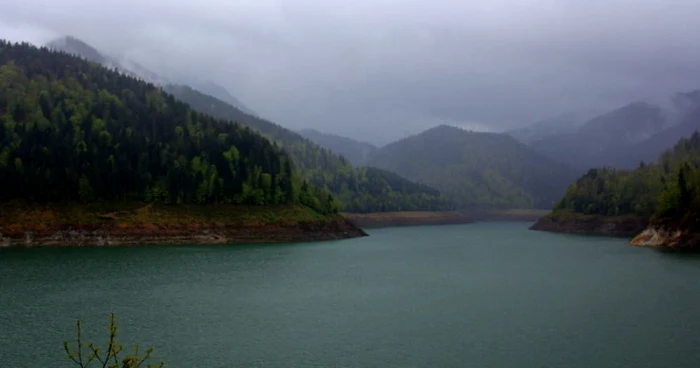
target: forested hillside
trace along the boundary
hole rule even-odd
[[[176,86],[170,85],[165,89],[179,99],[190,104],[193,108],[221,119],[239,122],[254,129],[275,142],[289,153],[301,176],[315,186],[331,191],[339,201],[342,210],[349,212],[400,211],[423,210],[438,210],[449,209],[454,206],[444,199],[438,191],[427,186],[414,183],[390,172],[373,168],[356,168],[344,158],[325,149],[296,133],[264,119],[246,114],[227,103],[199,92],[189,87],[180,85]]]
[[[219,119],[240,123],[253,129],[279,145],[291,155],[293,163],[303,179],[307,180],[315,186],[332,192],[336,197],[336,202],[344,211],[355,212],[429,210],[449,209],[453,207],[434,189],[412,183],[391,173],[380,170],[356,169],[342,157],[329,151],[291,131],[273,123],[246,112],[250,111],[220,86],[210,84],[199,90],[180,84],[168,84],[163,86],[165,90],[180,100],[191,105],[194,109]],[[103,55],[94,48],[81,41],[71,37],[64,37],[48,44],[51,48],[65,51],[105,65],[149,81],[163,81],[164,79],[141,67],[136,72],[128,66]],[[214,95],[199,92],[205,90]]]
[[[634,215],[660,221],[672,221],[683,224],[697,226],[698,216],[700,209],[700,135],[696,131],[690,138],[681,140],[671,149],[665,152],[659,157],[658,162],[650,165],[642,165],[634,170],[618,170],[607,168],[591,170],[568,188],[562,199],[557,204],[553,213],[570,212],[588,215],[604,215],[609,216]]]
[[[550,208],[574,177],[572,171],[565,166],[554,162],[538,154],[528,147],[506,134],[469,132],[455,127],[440,126],[391,144],[378,150],[368,161],[372,165],[392,171],[407,178],[436,188],[463,208],[488,208],[492,207],[505,208]]]
[[[334,212],[337,208],[333,198],[296,178],[291,160],[286,153],[247,127],[214,118],[196,111],[152,85],[67,54],[36,48],[27,44],[12,44],[0,40],[0,175],[4,183],[0,200],[24,199],[42,202],[59,201],[123,201],[140,200],[169,203],[217,203],[276,204],[300,201],[322,212]]]
[[[368,158],[378,149],[374,145],[364,142],[357,141],[349,138],[333,134],[323,133],[313,129],[305,129],[298,132],[303,136],[313,142],[330,151],[342,156],[351,162],[354,166],[362,166],[366,165]]]

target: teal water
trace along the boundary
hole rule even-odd
[[[123,340],[152,345],[168,367],[646,367],[700,367],[700,258],[696,255],[678,255],[631,247],[619,239],[570,236],[528,231],[525,223],[489,223],[465,225],[384,229],[370,231],[370,237],[332,242],[279,245],[24,249],[0,249],[0,367],[69,367],[60,342],[73,336],[74,318],[82,317],[90,336],[105,336],[108,312],[117,313]]]

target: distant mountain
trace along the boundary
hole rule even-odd
[[[674,97],[676,109],[673,110],[673,115],[669,114],[668,119],[671,120],[668,128],[664,129],[641,142],[628,146],[619,147],[609,153],[606,161],[613,167],[624,168],[633,168],[638,166],[641,161],[648,163],[655,161],[660,154],[674,146],[677,142],[683,138],[691,136],[696,131],[700,130],[700,91],[676,94]],[[599,161],[604,161],[602,157]]]
[[[90,61],[102,64],[110,63],[110,60],[104,56],[96,49],[84,42],[71,36],[65,36],[51,41],[46,44],[47,48],[58,51],[62,51],[74,55],[80,56]]]
[[[684,93],[676,93],[664,103],[635,102],[589,120],[574,130],[530,142],[531,147],[548,157],[568,164],[582,172],[592,167],[608,166],[622,168],[634,168],[642,161],[651,162],[663,151],[671,147],[680,139],[691,134],[700,127],[700,90]]]
[[[371,165],[395,172],[407,178],[436,188],[463,208],[488,207],[517,208],[550,208],[561,195],[569,182],[575,178],[575,173],[564,165],[555,162],[539,154],[529,147],[507,134],[472,132],[449,126],[443,125],[388,145],[376,151],[368,160]]]
[[[139,64],[132,61],[109,56],[93,47],[83,41],[71,36],[65,36],[49,42],[45,45],[51,50],[60,51],[73,55],[79,56],[89,61],[101,64],[111,69],[115,69],[123,74],[138,78],[144,81],[158,85],[169,83],[166,79],[150,71]]]
[[[571,112],[555,116],[551,118],[545,119],[524,127],[505,132],[522,142],[527,144],[554,136],[572,133],[595,114],[590,111],[579,111],[575,112]]]
[[[49,42],[45,45],[50,49],[60,51],[79,56],[131,76],[159,86],[164,86],[174,84],[187,84],[201,92],[210,95],[228,103],[236,107],[249,114],[256,114],[237,99],[223,87],[211,81],[192,81],[172,80],[156,73],[130,59],[107,55],[93,47],[83,41],[71,36],[65,36]]]
[[[442,196],[440,192],[423,184],[414,183],[394,173],[371,167],[355,168],[344,158],[303,137],[299,134],[267,120],[247,114],[225,102],[186,86],[166,86],[165,90],[197,110],[220,119],[234,121],[247,126],[273,141],[291,155],[295,167],[300,171],[301,177],[313,185],[330,191],[340,200],[341,210],[348,212],[372,212],[452,209],[453,205]]]
[[[313,129],[304,129],[299,132],[302,136],[331,151],[344,157],[356,166],[362,166],[366,164],[367,160],[372,153],[377,150],[377,147],[371,144],[332,134],[323,133]]]
[[[648,103],[640,102],[630,104],[590,120],[572,132],[557,135],[535,141],[530,144],[535,150],[552,159],[564,162],[581,170],[593,167],[608,165],[612,162],[611,156],[622,148],[631,146],[644,141],[665,128],[666,121],[663,110],[659,106]]]
[[[204,81],[195,80],[187,83],[195,89],[205,94],[212,96],[233,106],[250,115],[259,115],[244,104],[232,95],[230,92],[220,85],[210,80]]]
[[[171,83],[136,63],[109,57],[83,42],[72,37],[65,37],[48,43],[48,48],[79,56],[104,65],[125,74],[154,83],[178,99],[190,105],[193,109],[225,121],[239,123],[259,133],[274,143],[275,147],[280,146],[290,155],[301,179],[330,192],[339,200],[341,209],[350,212],[371,212],[451,209],[452,205],[436,190],[421,184],[414,183],[393,173],[374,168],[355,169],[343,158],[319,146],[296,133],[271,122],[245,112],[238,106],[232,105],[230,101],[238,101],[223,88],[213,83],[200,83],[200,89],[205,89],[224,98],[220,99],[184,84]]]

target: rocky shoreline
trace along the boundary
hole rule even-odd
[[[651,247],[659,249],[676,250],[697,250],[700,243],[700,234],[695,232],[684,230],[676,226],[654,224],[649,226],[630,240],[630,245],[644,247]]]
[[[595,216],[585,215],[561,214],[550,214],[541,218],[529,228],[532,230],[576,234],[597,235],[621,237],[631,237],[637,235],[647,227],[648,223],[646,219],[638,217]]]
[[[550,214],[540,219],[529,228],[533,230],[586,235],[596,235],[622,237],[630,238],[629,244],[633,246],[654,248],[661,250],[695,250],[700,249],[700,233],[669,224],[652,223],[644,218],[625,216],[596,216],[572,214]]]
[[[303,222],[293,224],[268,224],[256,226],[242,226],[215,224],[207,225],[195,224],[184,226],[149,224],[139,225],[108,224],[95,226],[73,226],[67,225],[55,228],[21,229],[9,232],[0,233],[0,247],[21,246],[27,247],[36,246],[101,246],[183,244],[191,245],[200,244],[278,243],[283,242],[301,242],[345,239],[366,236],[365,232],[344,218]]]
[[[394,212],[372,213],[365,214],[357,213],[344,213],[343,215],[356,226],[367,228],[379,228],[384,227],[407,226],[441,225],[473,223],[474,219],[470,216],[457,212],[423,212],[417,211],[415,212]]]

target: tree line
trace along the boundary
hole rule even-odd
[[[0,200],[23,199],[42,202],[57,201],[124,201],[139,200],[168,203],[235,203],[259,205],[300,202],[325,213],[337,211],[337,203],[331,194],[303,181],[296,173],[291,159],[283,149],[245,126],[218,119],[197,111],[153,85],[70,55],[32,46],[0,41],[0,173],[3,183]]]
[[[691,137],[681,140],[671,149],[661,154],[657,162],[652,164],[641,163],[636,170],[618,170],[610,168],[592,169],[568,188],[562,199],[556,204],[555,211],[566,211],[584,214],[614,216],[631,215],[649,218],[659,222],[672,222],[687,225],[692,223],[694,227],[698,220],[697,215],[700,210],[700,134],[696,131]]]

